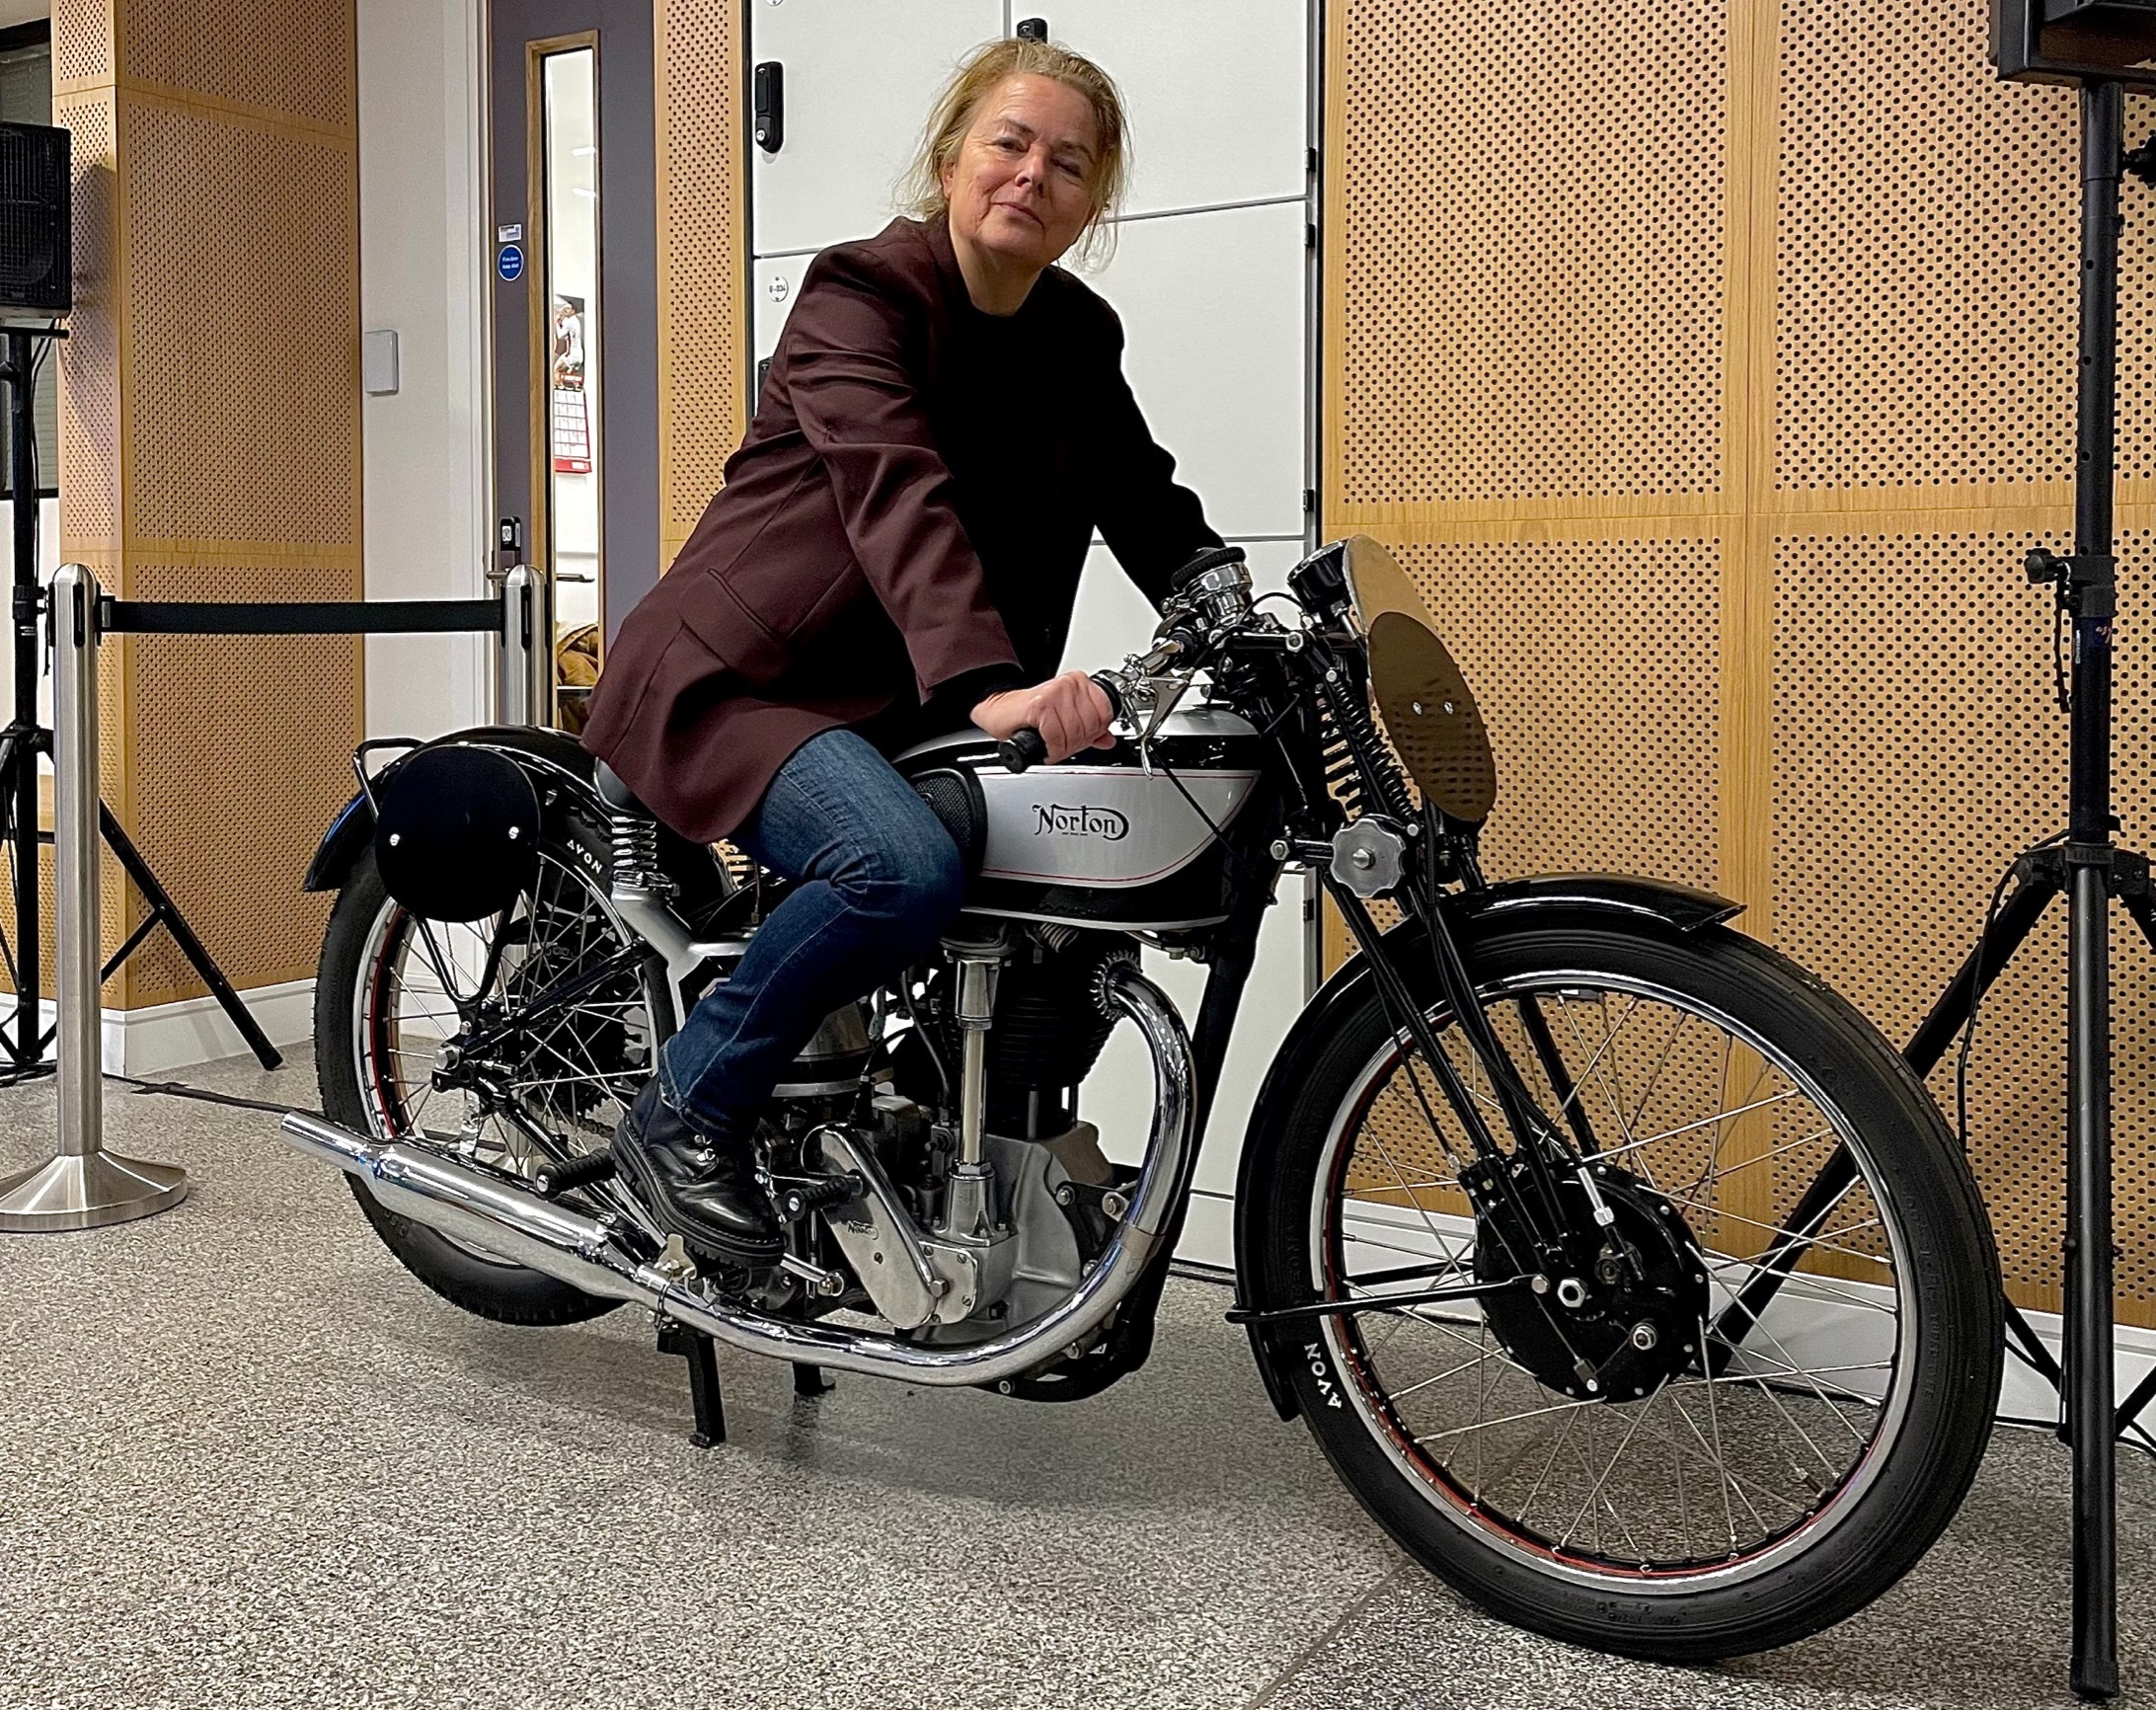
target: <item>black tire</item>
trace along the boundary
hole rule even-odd
[[[1854,1009],[1789,960],[1724,927],[1694,933],[1578,919],[1471,927],[1462,951],[1546,1113],[1606,1109],[1599,1143],[1623,1172],[1652,1174],[1655,1147],[1710,1149],[1696,1183],[1689,1162],[1654,1187],[1627,1183],[1647,1252],[1657,1214],[1682,1217],[1699,1264],[1699,1341],[1663,1349],[1674,1362],[1638,1401],[1586,1396],[1585,1376],[1538,1380],[1518,1309],[1484,1301],[1323,1316],[1269,1334],[1315,1438],[1346,1483],[1398,1543],[1462,1593],[1510,1623],[1593,1648],[1670,1663],[1723,1659],[1793,1642],[1863,1608],[1914,1565],[1956,1513],[1984,1454],[1997,1402],[2004,1342],[1996,1254],[1976,1185],[1930,1097],[1892,1049]],[[1453,1253],[1454,1231],[1493,1225],[1443,1212],[1433,1171],[1398,1163],[1413,1142],[1387,1099],[1403,1096],[1398,1046],[1367,981],[1295,1085],[1255,1249],[1260,1298],[1270,1306],[1433,1285],[1381,1277],[1382,1247]],[[1827,1220],[1801,1274],[1724,1366],[1738,1320],[1714,1316],[1747,1275],[1729,1249],[1764,1242],[1839,1135],[1859,1161],[1863,1176]],[[1672,1054],[1697,1055],[1684,1005],[1726,1024],[1714,1124],[1689,1130],[1657,1102]],[[1472,1061],[1437,1002],[1426,951],[1402,956],[1456,1060]],[[1676,1018],[1652,1076],[1621,1062],[1632,1039],[1653,1042],[1656,1007]],[[1555,1072],[1532,1043],[1530,1007],[1554,1039],[1572,1025]],[[1833,1348],[1854,1326],[1855,1353],[1805,1365],[1790,1349]],[[1739,1193],[1768,1197],[1750,1235]],[[1682,1065],[1674,1079],[1705,1086],[1716,1076]],[[1445,1273],[1465,1281],[1472,1257],[1460,1249]],[[1687,1502],[1686,1463],[1707,1469]],[[1834,1131],[1816,1135],[1801,1095]],[[1398,1186],[1364,1173],[1381,1156]],[[1568,1076],[1580,1094],[1570,1106],[1554,1088]],[[1890,1341],[1889,1360],[1861,1358]],[[1834,1417],[1861,1440],[1843,1445]]]
[[[360,1041],[377,1036],[386,979],[384,947],[411,938],[409,918],[386,893],[370,847],[356,862],[330,917],[318,972],[314,1030],[318,1083],[326,1116],[360,1134],[401,1135],[425,1125],[424,1103],[416,1115],[408,1109],[411,1095],[391,1071],[372,1069]],[[620,1302],[593,1297],[540,1273],[503,1262],[386,1209],[357,1178],[346,1177],[376,1233],[411,1273],[443,1298],[483,1318],[525,1326],[561,1325],[590,1319],[612,1310]],[[597,1148],[649,1070],[671,1020],[655,956],[623,988],[640,993],[646,1013],[641,1023],[595,1014],[584,1024],[595,1056],[617,1056],[619,1073],[579,1095],[577,1109],[565,1108],[558,1088],[553,1103],[537,1113],[553,1130],[570,1132],[578,1142],[557,1148],[564,1153]],[[591,942],[628,943],[627,934],[604,899],[608,848],[603,830],[576,816],[550,816],[540,838],[541,877],[533,888],[587,911]],[[497,989],[508,987],[514,977],[506,966]]]

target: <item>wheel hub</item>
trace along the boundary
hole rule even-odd
[[[1594,1193],[1573,1172],[1557,1178],[1567,1269],[1553,1278],[1539,1265],[1535,1240],[1514,1206],[1537,1191],[1521,1165],[1482,1162],[1461,1173],[1476,1213],[1475,1278],[1488,1283],[1528,1276],[1529,1285],[1485,1297],[1485,1319],[1506,1354],[1545,1386],[1577,1399],[1639,1400],[1691,1364],[1709,1304],[1708,1268],[1698,1243],[1672,1202],[1621,1168],[1593,1164]],[[1510,1192],[1499,1186],[1499,1169],[1514,1172]],[[1597,1218],[1596,1197],[1608,1220]]]

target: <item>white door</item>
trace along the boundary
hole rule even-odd
[[[752,282],[757,357],[769,357],[813,251],[879,229],[890,217],[892,184],[913,154],[935,91],[966,48],[1032,19],[1044,20],[1050,39],[1094,58],[1119,82],[1130,113],[1135,167],[1113,260],[1088,281],[1115,305],[1126,328],[1126,374],[1153,429],[1224,537],[1245,547],[1260,589],[1279,588],[1307,545],[1309,469],[1310,0],[1086,0],[986,6],[973,0],[750,0],[752,58],[783,64],[785,136],[778,152],[753,151]],[[1307,972],[1303,885],[1289,879],[1267,922],[1211,1121],[1181,1255],[1212,1266],[1232,1264],[1231,1197],[1242,1135],[1267,1065],[1303,1003]],[[1088,561],[1065,664],[1089,669],[1115,664],[1147,643],[1157,617],[1098,543]],[[1135,1037],[1120,1029],[1082,1098],[1112,1156],[1134,1162],[1150,1115],[1148,1074]],[[1204,970],[1152,957],[1148,969],[1194,1021]]]
[[[1178,459],[1179,477],[1201,496],[1214,528],[1246,551],[1260,591],[1278,588],[1306,546],[1309,468],[1308,336],[1311,7],[1303,0],[1062,0],[1046,13],[1052,39],[1092,57],[1119,81],[1129,111],[1135,166],[1114,259],[1092,282],[1116,307],[1126,328],[1126,375],[1156,436]],[[1307,966],[1303,882],[1290,877],[1268,916],[1213,1108],[1180,1256],[1207,1265],[1232,1265],[1232,1194],[1242,1138],[1267,1066],[1305,1000]],[[1065,664],[1095,669],[1142,647],[1151,634],[1154,614],[1098,545],[1088,564]],[[1143,1054],[1128,1030],[1119,1030],[1084,1097],[1112,1157],[1134,1162],[1147,1113]],[[1204,970],[1151,955],[1147,968],[1193,1020],[1204,985]]]
[[[752,253],[758,257],[811,253],[836,243],[873,235],[892,217],[892,189],[916,151],[934,96],[968,49],[1006,33],[1003,0],[748,0],[752,61],[780,66],[783,132],[778,150],[751,146]]]

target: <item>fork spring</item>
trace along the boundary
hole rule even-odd
[[[1324,683],[1323,757],[1327,786],[1336,789],[1351,816],[1378,811],[1405,824],[1413,821],[1416,813],[1405,780],[1378,734],[1364,696],[1336,683]]]

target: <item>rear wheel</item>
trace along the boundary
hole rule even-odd
[[[615,914],[605,892],[606,840],[600,828],[572,816],[543,829],[534,884],[507,914],[469,924],[420,921],[386,893],[370,849],[359,858],[330,917],[316,989],[315,1042],[318,1079],[326,1115],[343,1126],[384,1138],[410,1138],[524,1176],[549,1157],[565,1158],[600,1148],[652,1071],[669,1024],[662,970]],[[347,1178],[370,1223],[408,1270],[445,1298],[481,1316],[520,1324],[561,1324],[597,1316],[616,1305],[390,1212],[354,1178]],[[435,1069],[475,1025],[498,1026],[572,980],[597,976],[571,1004],[550,1008],[530,1026],[506,1031],[494,1074],[497,1094],[483,1099],[469,1086],[436,1087]]]
[[[2002,1343],[1995,1252],[1973,1182],[1925,1090],[1862,1017],[1795,965],[1735,933],[1580,925],[1480,929],[1464,948],[1492,1027],[1593,1184],[1562,1171],[1554,1194],[1585,1243],[1567,1277],[1528,1255],[1503,1183],[1481,1170],[1429,1063],[1393,1034],[1372,990],[1338,1023],[1295,1092],[1259,1261],[1268,1304],[1361,1299],[1371,1306],[1271,1331],[1313,1433],[1349,1487],[1404,1547],[1467,1595],[1513,1623],[1606,1650],[1679,1662],[1728,1657],[1790,1642],[1860,1609],[1910,1568],[1953,1516],[1982,1458],[1997,1398]],[[1439,1045],[1494,1131],[1506,1134],[1488,1076],[1440,1002],[1429,1010]],[[1386,1307],[1387,1295],[1500,1283],[1485,1297]]]

